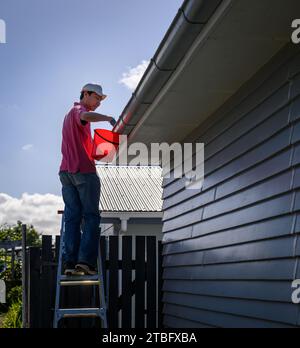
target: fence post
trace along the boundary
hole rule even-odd
[[[11,275],[12,279],[15,279],[15,248],[13,245],[11,253]]]
[[[145,236],[136,236],[136,280],[135,303],[135,328],[145,328]]]
[[[29,310],[30,308],[29,315],[29,328],[35,328],[39,327],[40,323],[40,293],[39,289],[40,275],[40,247],[29,247],[29,264],[30,268],[29,273]]]
[[[109,239],[109,283],[108,302],[109,302],[108,318],[109,328],[118,328],[118,309],[119,311],[118,300],[119,290],[118,283],[119,273],[118,268],[119,270],[118,257],[118,245],[119,237],[115,236],[110,236]]]
[[[132,328],[132,236],[123,236],[122,239],[122,324],[121,328]]]
[[[28,282],[26,271],[27,267],[26,260],[26,226],[24,223],[22,226],[22,327],[25,328],[27,327],[27,313],[28,309],[27,298],[27,280]]]
[[[52,303],[53,291],[51,291],[52,285],[51,263],[52,259],[52,236],[48,235],[43,235],[42,238],[41,262],[42,268],[40,290],[41,305],[40,309],[41,317],[40,327],[47,328],[51,328],[52,316],[51,305]]]
[[[162,268],[163,260],[163,256],[162,254],[163,250],[163,246],[161,241],[159,241],[158,244],[158,328],[163,328],[163,266]]]
[[[157,263],[156,252],[156,236],[146,236],[147,246],[147,254],[146,252],[147,258],[146,269],[147,291],[147,328],[156,328],[156,293],[157,295],[156,286],[156,267]]]

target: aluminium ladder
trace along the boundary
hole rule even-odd
[[[62,254],[63,249],[65,225],[64,220],[64,213],[62,213],[61,231],[59,253],[59,258],[57,272],[56,290],[55,307],[53,324],[53,328],[57,328],[59,321],[63,318],[77,317],[78,318],[85,318],[89,317],[93,318],[100,317],[102,324],[102,328],[107,328],[107,312],[105,296],[104,292],[103,273],[102,267],[100,247],[100,243],[99,243],[97,264],[98,268],[98,274],[92,276],[88,275],[74,275],[70,276],[62,275]],[[61,286],[90,286],[94,285],[98,286],[99,296],[100,308],[59,308],[60,302],[60,296]]]

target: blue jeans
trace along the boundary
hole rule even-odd
[[[83,262],[95,267],[97,263],[98,250],[100,233],[100,214],[99,210],[100,190],[100,179],[96,173],[81,173],[79,172],[74,174],[63,171],[58,174],[62,185],[62,194],[65,205],[64,211],[65,227],[63,261],[75,264]]]

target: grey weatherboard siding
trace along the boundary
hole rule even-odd
[[[205,142],[205,179],[202,191],[184,189],[184,179],[164,179],[163,258],[163,277],[164,327],[291,327],[300,326],[300,305],[291,303],[291,281],[300,277],[300,129],[300,53],[298,47],[290,45],[283,49],[264,66],[231,98],[184,141]]]

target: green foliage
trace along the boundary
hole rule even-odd
[[[20,281],[7,281],[6,284],[6,303],[0,303],[0,313],[6,313],[12,305],[14,303],[18,302],[22,302],[22,286],[20,285]]]
[[[12,226],[5,224],[0,227],[0,242],[11,241],[15,241],[22,240],[22,222],[18,220],[16,225]],[[20,280],[22,275],[21,260],[16,258],[15,257],[14,264],[14,274],[12,274],[12,264],[11,255],[6,256],[6,270],[0,274],[0,278],[6,280],[4,281],[15,279]],[[27,226],[26,241],[27,246],[32,246],[41,247],[41,234],[38,233],[32,225]],[[0,251],[0,270],[2,270],[5,264],[5,252],[2,248]]]
[[[3,328],[21,328],[22,326],[22,304],[20,301],[16,301],[18,302],[15,302],[10,306],[8,311],[3,321]]]
[[[2,327],[9,328],[18,328],[22,326],[22,286],[18,285],[13,287],[9,290],[9,289],[14,283],[10,284],[7,284],[7,300],[6,304],[1,304],[0,311],[0,313],[6,313],[2,323]]]
[[[22,266],[20,258],[15,255],[14,264],[14,275],[12,272],[12,259],[11,254],[6,255],[5,250],[0,249],[0,272],[6,264],[6,269],[0,273],[0,278],[5,280],[7,293],[7,304],[0,304],[0,312],[7,312],[3,321],[2,327],[7,328],[22,328],[22,288],[20,284],[22,276]],[[18,241],[22,241],[22,222],[17,220],[17,224],[12,226],[5,224],[0,227],[0,242]],[[41,234],[38,233],[32,225],[27,226],[26,241],[27,246],[32,246],[41,247]]]
[[[20,260],[15,260],[14,263],[14,274],[12,274],[12,262],[11,257],[9,254],[6,258],[7,261],[6,268],[0,275],[0,279],[2,279],[6,281],[14,279],[15,280],[21,280],[22,274],[22,268]],[[1,252],[0,250],[0,264],[4,265],[5,256],[4,252]],[[3,269],[2,265],[0,267],[0,269]]]
[[[22,300],[22,286],[15,286],[8,292],[7,297],[7,302],[10,307],[13,303],[14,303],[23,301]]]
[[[22,240],[22,223],[21,221],[17,221],[17,225],[12,226],[5,224],[0,227],[0,241],[13,241]],[[41,234],[38,233],[32,225],[29,226],[27,226],[27,233],[26,237],[27,241],[27,246],[41,246]]]
[[[0,272],[6,264],[6,269],[0,274],[0,278],[5,280],[7,293],[7,304],[0,304],[0,312],[7,312],[3,321],[2,327],[7,328],[22,328],[22,288],[20,285],[22,274],[22,266],[20,258],[15,256],[14,263],[14,275],[12,272],[12,261],[11,254],[6,255],[5,250],[0,250]],[[5,224],[0,227],[0,242],[17,241],[22,241],[22,222],[17,220],[17,224],[13,226]],[[38,233],[32,225],[27,226],[26,242],[27,246],[32,246],[41,247],[41,234]]]

